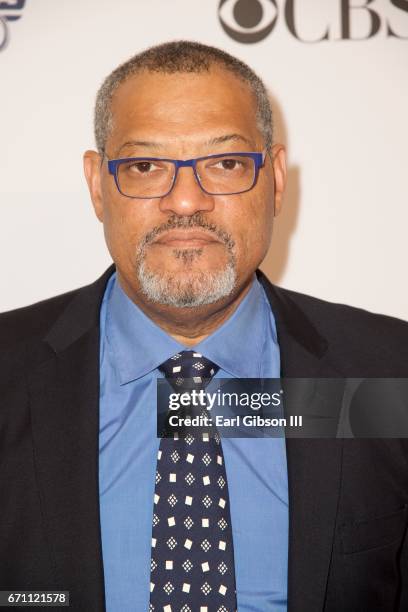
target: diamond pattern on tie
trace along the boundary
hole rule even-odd
[[[150,610],[156,612],[196,612],[237,612],[233,548],[227,477],[223,457],[221,440],[218,434],[210,436],[208,432],[188,432],[184,437],[176,433],[173,437],[162,438],[157,460],[156,486],[153,505]],[[199,353],[192,351],[181,351],[159,366],[177,393],[194,389],[202,390],[218,370],[218,366]]]

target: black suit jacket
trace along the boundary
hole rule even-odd
[[[105,611],[98,487],[99,366],[99,306],[113,266],[95,284],[0,316],[0,479],[0,590],[69,590],[73,612],[101,612]],[[408,446],[406,439],[292,439],[287,439],[289,498],[289,543],[288,612],[387,612],[408,610],[408,547],[406,531],[408,516]],[[273,286],[261,272],[257,272],[276,317],[283,377],[408,377],[408,323],[341,305],[332,304]]]

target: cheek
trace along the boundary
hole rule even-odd
[[[152,227],[151,222],[148,228],[145,220],[152,216],[147,210],[149,203],[147,202],[140,203],[124,197],[118,196],[107,191],[104,195],[104,214],[103,223],[106,242],[112,257],[115,261],[119,261],[125,258],[132,258],[138,245],[144,236]]]
[[[245,263],[250,265],[254,263],[258,265],[265,255],[268,249],[271,237],[273,220],[273,206],[267,202],[266,198],[259,197],[253,198],[247,198],[245,202],[241,202],[240,211],[234,220],[235,230],[235,236],[237,243],[237,256]]]
[[[258,242],[258,250],[262,255],[262,259],[266,254],[271,240],[274,214],[274,204],[273,189],[269,189],[269,184],[265,184],[259,195],[251,201],[251,210],[250,215],[253,221],[253,240]]]
[[[123,205],[115,206],[114,204],[110,203],[106,210],[104,217],[104,231],[106,239],[111,249],[120,250],[125,250],[132,234],[132,229],[135,224],[133,219],[134,215],[132,210]]]

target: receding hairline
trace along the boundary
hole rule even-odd
[[[220,62],[213,61],[207,66],[203,66],[196,70],[188,70],[190,71],[178,70],[171,71],[154,69],[144,66],[139,67],[119,80],[112,89],[111,99],[121,87],[133,79],[151,75],[155,76],[188,78],[196,76],[209,75],[213,72],[216,73],[225,73],[234,78],[239,83],[243,85],[253,96],[255,93],[249,82],[244,78],[225,65]]]
[[[184,72],[180,71],[170,73],[157,70],[151,70],[143,66],[135,72],[129,75],[118,83],[111,93],[108,109],[112,120],[113,120],[113,107],[118,97],[121,96],[121,91],[123,87],[130,84],[133,80],[137,81],[137,79],[152,76],[168,78],[173,78],[188,79],[192,77],[211,76],[211,73],[226,73],[234,79],[238,86],[242,86],[243,90],[249,94],[256,104],[256,97],[255,93],[248,83],[238,75],[224,66],[215,62],[210,65],[205,70]]]

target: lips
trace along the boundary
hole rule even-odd
[[[199,247],[220,242],[214,235],[204,231],[198,230],[170,230],[160,235],[152,244],[177,247],[182,246],[186,247],[191,246]]]

